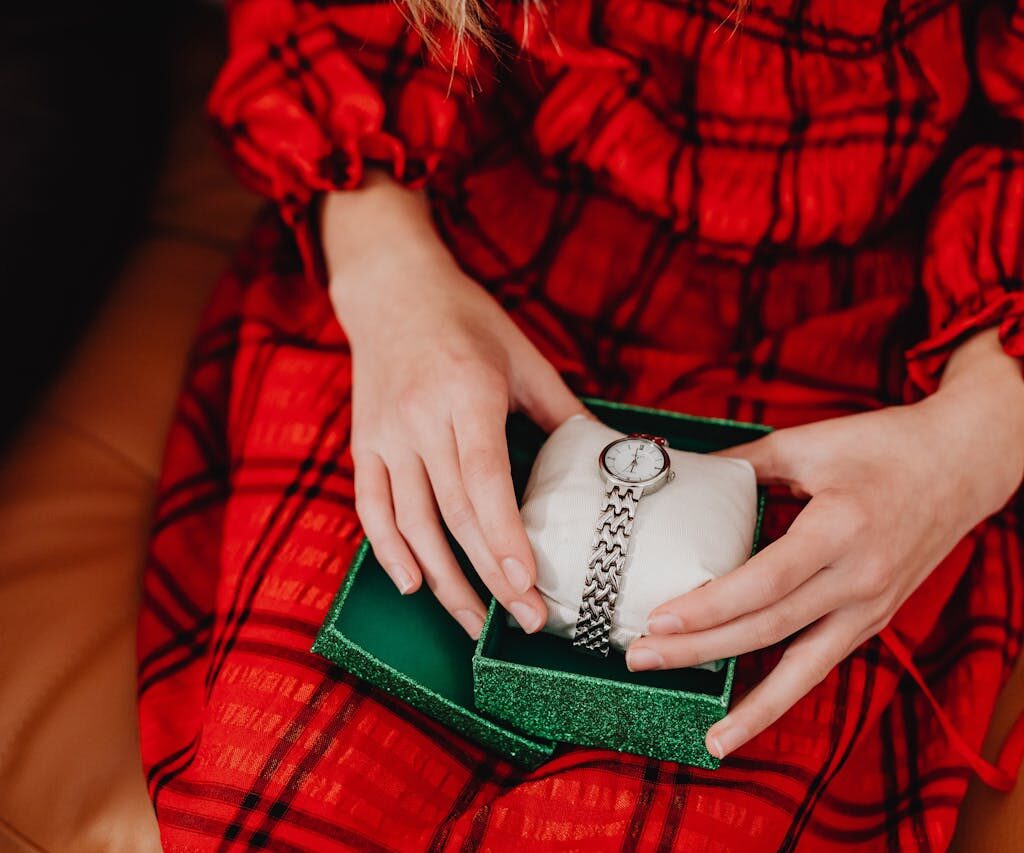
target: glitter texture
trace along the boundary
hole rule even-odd
[[[580,673],[586,664],[559,658],[565,669],[523,663],[507,645],[516,629],[506,626],[502,609],[493,602],[473,667],[476,706],[537,735],[584,746],[602,747],[714,769],[720,762],[707,752],[704,741],[707,730],[727,712],[736,660],[731,657],[719,673],[693,670],[659,672],[665,686],[650,686],[636,677],[652,673],[628,673],[622,655],[614,651],[601,663],[602,675]],[[549,635],[537,635],[528,639],[544,641]],[[564,639],[552,638],[556,642],[569,645]],[[698,673],[716,678],[699,678]]]
[[[311,650],[471,739],[527,767],[537,766],[552,755],[556,741],[610,748],[707,767],[718,766],[703,746],[707,729],[727,712],[736,661],[732,658],[719,673],[698,670],[628,673],[621,653],[602,659],[581,655],[565,640],[546,634],[528,635],[504,625],[504,611],[493,601],[479,642],[475,645],[425,588],[403,597],[393,587],[365,540],[357,552]],[[664,436],[673,447],[705,453],[756,438],[770,431],[765,426],[698,417],[585,398],[586,405],[605,423],[623,432],[645,432]],[[507,428],[513,479],[520,497],[545,434],[525,417],[513,414]],[[478,591],[485,592],[461,549],[450,539],[456,558]]]

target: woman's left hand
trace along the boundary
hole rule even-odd
[[[631,670],[687,667],[771,646],[804,629],[787,647],[777,667],[707,734],[707,747],[716,757],[724,757],[771,724],[819,682],[858,645],[882,629],[901,605],[973,526],[1001,508],[1019,486],[1024,470],[1024,388],[1018,363],[1001,352],[993,334],[983,334],[965,344],[950,363],[938,392],[920,402],[781,430],[721,454],[749,459],[761,482],[787,485],[797,496],[810,499],[787,532],[734,571],[653,610],[648,635],[632,643],[626,659]]]

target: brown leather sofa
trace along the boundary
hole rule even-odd
[[[148,236],[139,242],[109,302],[74,359],[0,468],[0,851],[159,851],[159,836],[141,772],[135,702],[135,627],[140,571],[152,499],[186,351],[210,287],[229,260],[259,202],[239,188],[211,149],[201,116],[201,101],[221,55],[216,21],[203,20],[193,29],[178,64],[178,100],[169,156],[153,208]],[[1024,785],[1008,796],[992,794],[974,785],[963,811],[955,849],[967,851],[1024,851]],[[1024,668],[1019,668],[1003,697],[986,751],[990,757],[1024,702]]]
[[[152,500],[188,346],[213,283],[226,266],[260,202],[240,188],[213,151],[200,107],[222,54],[219,17],[212,9],[188,27],[175,66],[172,136],[144,238],[135,247],[110,298],[66,370],[0,466],[0,850],[147,853],[161,848],[141,769],[135,701],[135,626],[140,574]]]

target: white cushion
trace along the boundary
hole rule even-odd
[[[610,636],[611,646],[622,651],[645,630],[650,612],[656,607],[740,566],[751,554],[757,514],[757,490],[753,467],[746,461],[668,449],[675,478],[654,493],[642,496],[635,518]],[[566,421],[549,436],[535,460],[523,498],[521,513],[538,567],[538,589],[550,610],[545,631],[571,639],[574,635],[589,555],[592,550],[597,520],[605,501],[605,481],[597,465],[601,448],[623,434],[582,414]]]

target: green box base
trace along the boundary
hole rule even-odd
[[[693,669],[632,673],[626,668],[623,654],[613,652],[605,660],[576,652],[568,641],[545,634],[529,635],[507,625],[505,611],[493,601],[473,661],[474,699],[477,707],[536,735],[580,745],[608,748],[714,769],[719,762],[707,752],[704,742],[707,730],[727,713],[736,661],[730,658],[719,672]],[[624,432],[644,432],[664,436],[674,448],[705,453],[756,438],[771,430],[765,426],[687,416],[588,399],[588,406],[607,424]],[[513,471],[518,483],[523,472],[515,470],[521,462],[527,473],[543,436],[532,433],[530,424],[510,423],[510,445],[521,452],[512,454]],[[760,495],[756,543],[764,494]]]

